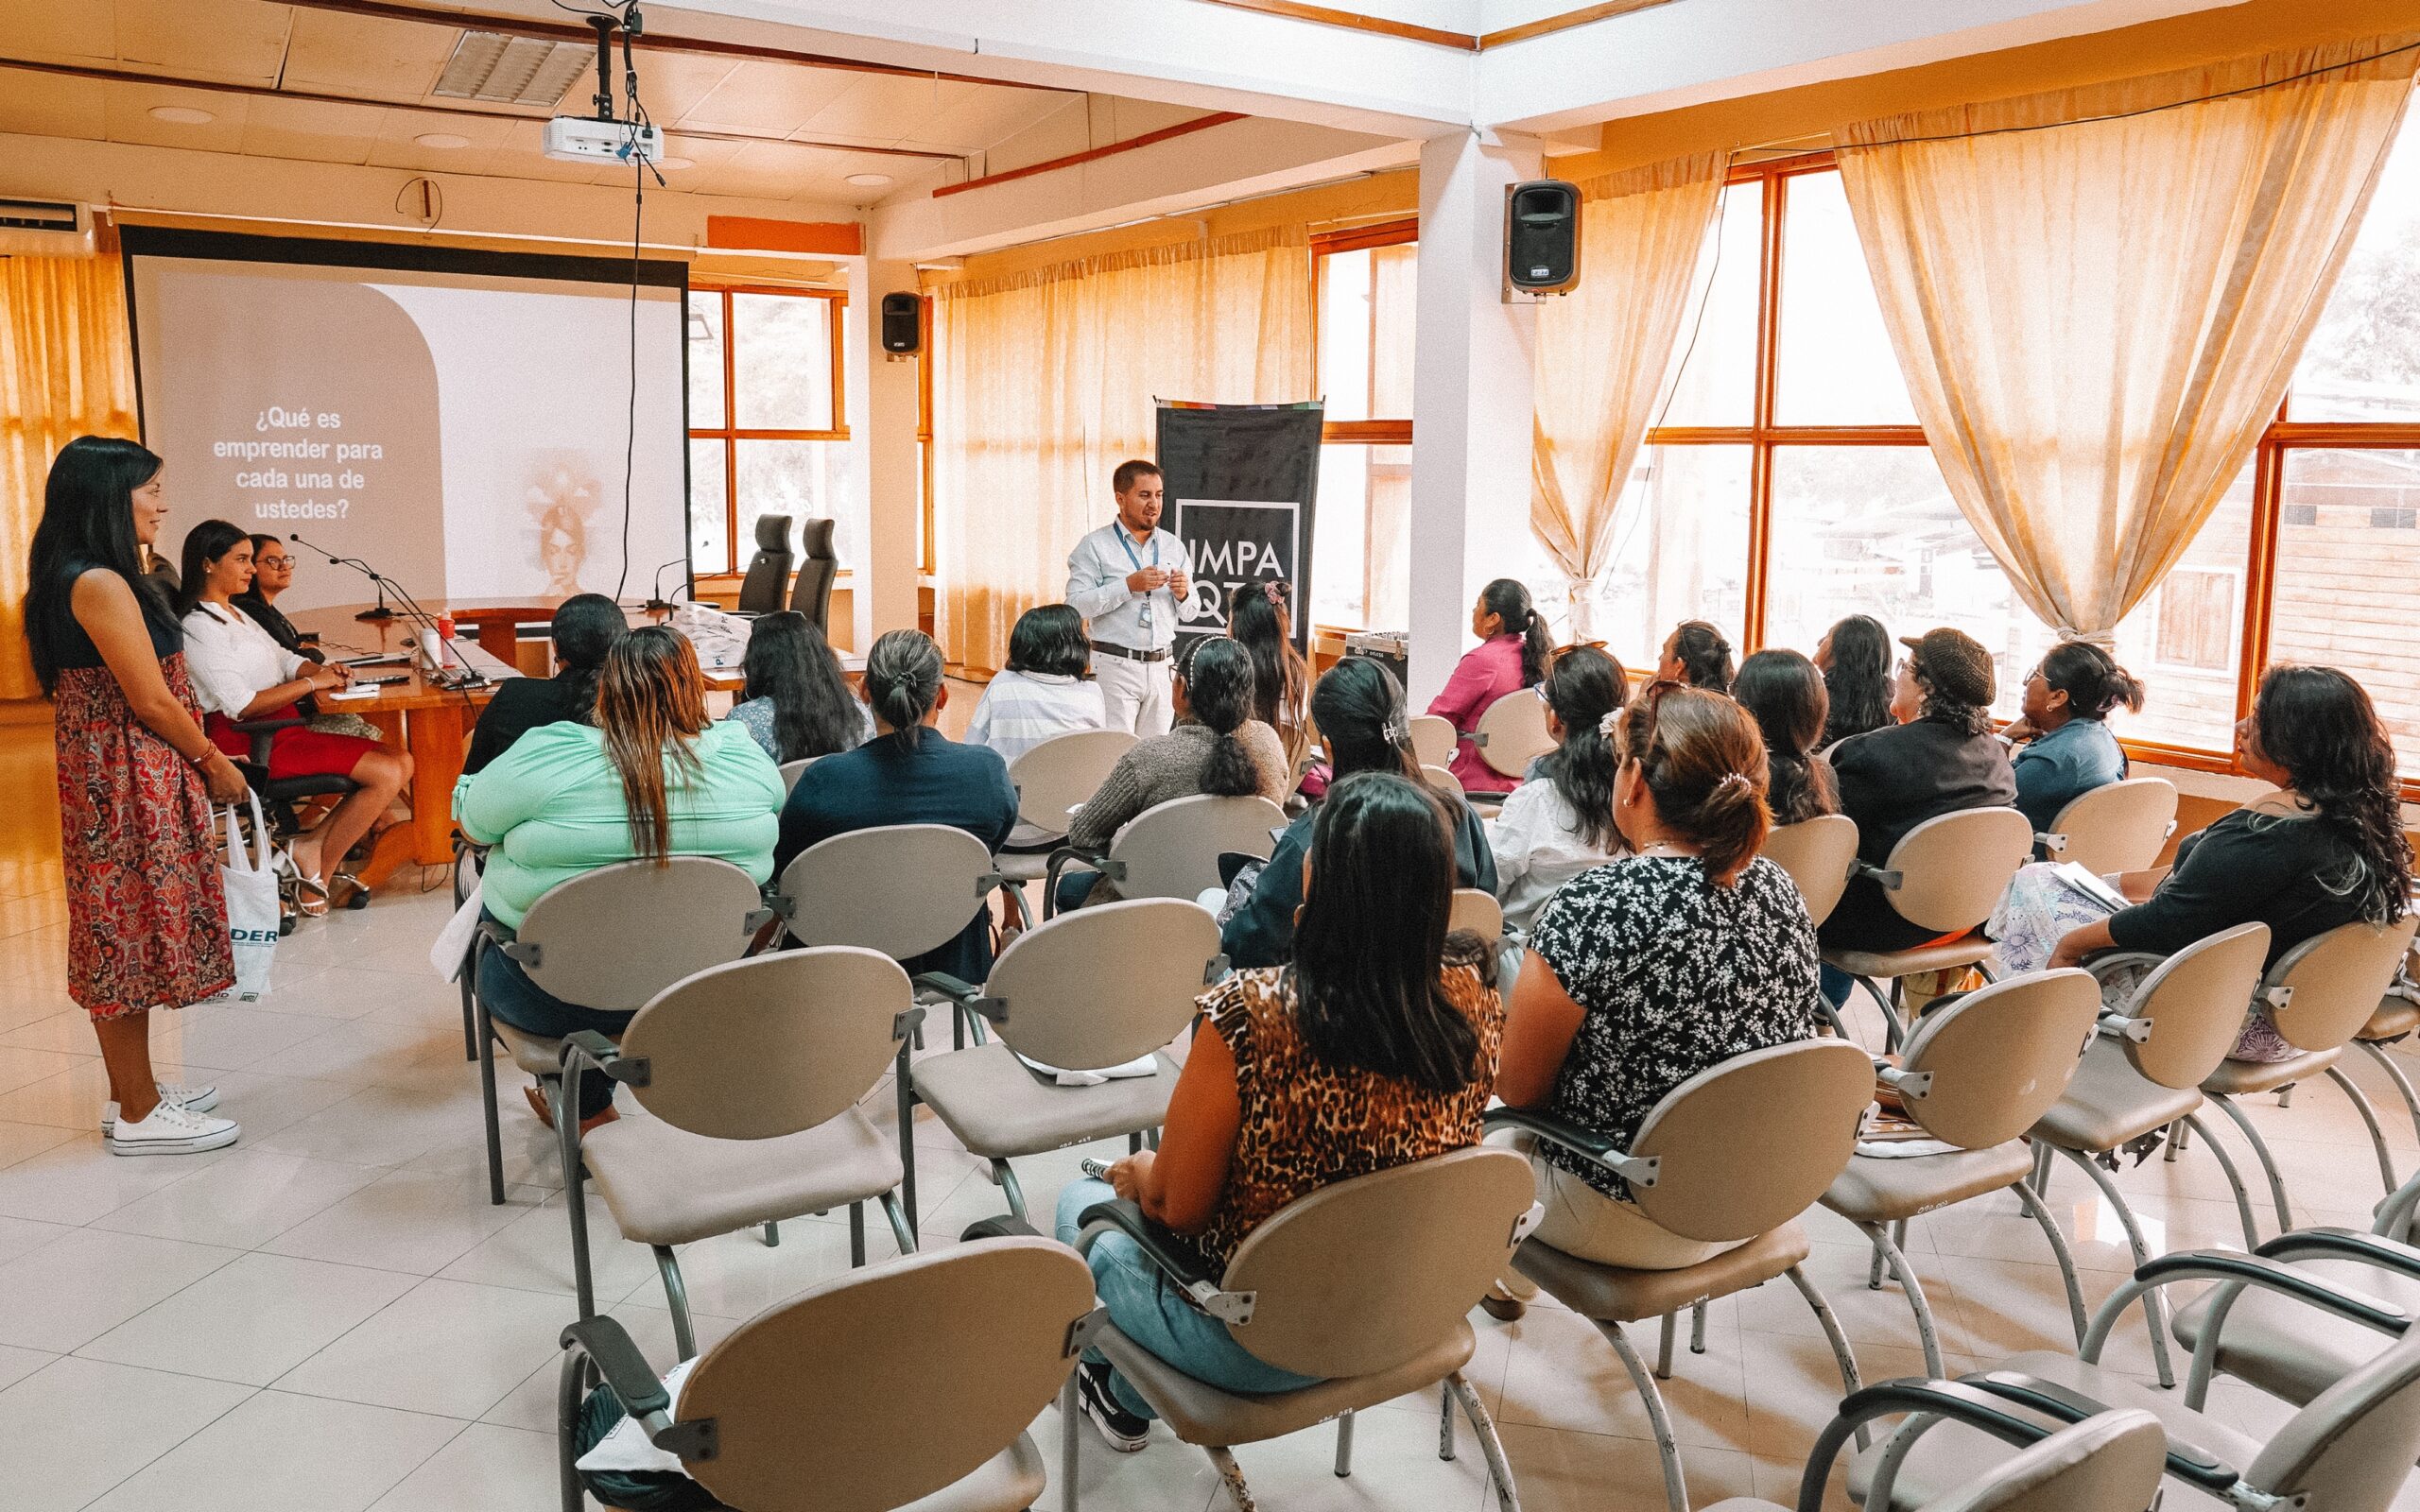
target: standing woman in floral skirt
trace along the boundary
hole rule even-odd
[[[219,1148],[239,1137],[236,1123],[209,1115],[216,1089],[156,1083],[148,1053],[148,1011],[184,1006],[227,989],[234,981],[228,916],[211,834],[211,802],[238,802],[247,791],[243,775],[202,731],[174,609],[141,570],[139,549],[154,543],[166,512],[160,457],[133,441],[83,436],[61,449],[47,478],[44,513],[32,540],[25,613],[33,663],[53,704],[69,931],[68,992],[94,1019],[112,1097],[102,1120],[112,1154],[180,1154]]]

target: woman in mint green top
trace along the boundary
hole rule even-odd
[[[537,897],[563,881],[607,865],[653,857],[705,855],[732,861],[761,885],[770,878],[784,787],[778,769],[743,726],[707,719],[702,675],[687,639],[666,627],[635,629],[610,651],[598,679],[595,727],[561,722],[530,730],[490,765],[458,784],[454,805],[464,834],[492,848],[482,878],[485,915],[515,930]],[[632,1017],[563,1002],[539,988],[510,957],[492,952],[480,983],[490,1015],[533,1035],[555,1039],[584,1028],[617,1036]],[[583,1077],[579,1116],[585,1125],[611,1115],[611,1079]],[[544,1099],[532,1088],[531,1104],[545,1118]]]

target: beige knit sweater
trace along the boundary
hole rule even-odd
[[[1078,813],[1068,833],[1068,844],[1082,849],[1106,849],[1118,829],[1153,805],[1201,793],[1201,775],[1216,737],[1206,726],[1189,722],[1176,727],[1167,734],[1142,740],[1124,755],[1091,799]],[[1261,775],[1260,795],[1281,805],[1292,785],[1282,741],[1267,723],[1249,719],[1236,731]]]

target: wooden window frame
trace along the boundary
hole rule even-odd
[[[712,570],[693,569],[700,579],[728,578],[743,571],[742,544],[737,528],[737,443],[759,440],[848,440],[844,380],[845,316],[848,301],[843,290],[702,280],[690,284],[690,298],[712,297],[718,301],[721,321],[723,413],[720,425],[687,429],[687,441],[719,441],[724,454],[726,562]],[[828,301],[827,323],[830,352],[831,428],[821,429],[739,427],[736,422],[735,295],[818,299]]]
[[[1315,234],[1310,239],[1311,264],[1313,372],[1320,372],[1321,295],[1323,285],[1323,259],[1332,254],[1418,243],[1420,222],[1413,216]],[[1321,443],[1377,446],[1411,446],[1414,423],[1408,418],[1322,422]],[[1313,629],[1338,635],[1365,627],[1315,624]],[[1362,571],[1367,609],[1369,549],[1365,539]],[[1374,307],[1370,346],[1374,363],[1377,347]],[[1309,602],[1307,585],[1303,585],[1303,608],[1307,613]]]

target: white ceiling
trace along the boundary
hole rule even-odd
[[[624,183],[629,170],[549,162],[539,151],[539,122],[549,113],[587,113],[596,77],[583,71],[556,111],[461,107],[428,93],[456,44],[457,25],[358,16],[262,0],[0,0],[0,57],[329,95],[362,103],[336,103],[0,69],[0,130],[414,170],[562,181]],[[666,152],[694,165],[666,171],[674,190],[772,199],[863,203],[957,176],[950,160],[975,157],[1064,112],[1084,120],[1083,94],[758,60],[640,51],[640,101],[670,138]],[[209,123],[165,124],[149,113],[162,106],[207,111]],[[468,146],[432,149],[416,139],[433,134],[465,137]],[[848,186],[847,175],[887,174],[890,186]],[[912,149],[934,156],[902,156],[871,148]],[[393,106],[441,106],[445,113]],[[704,131],[763,140],[721,140]]]

